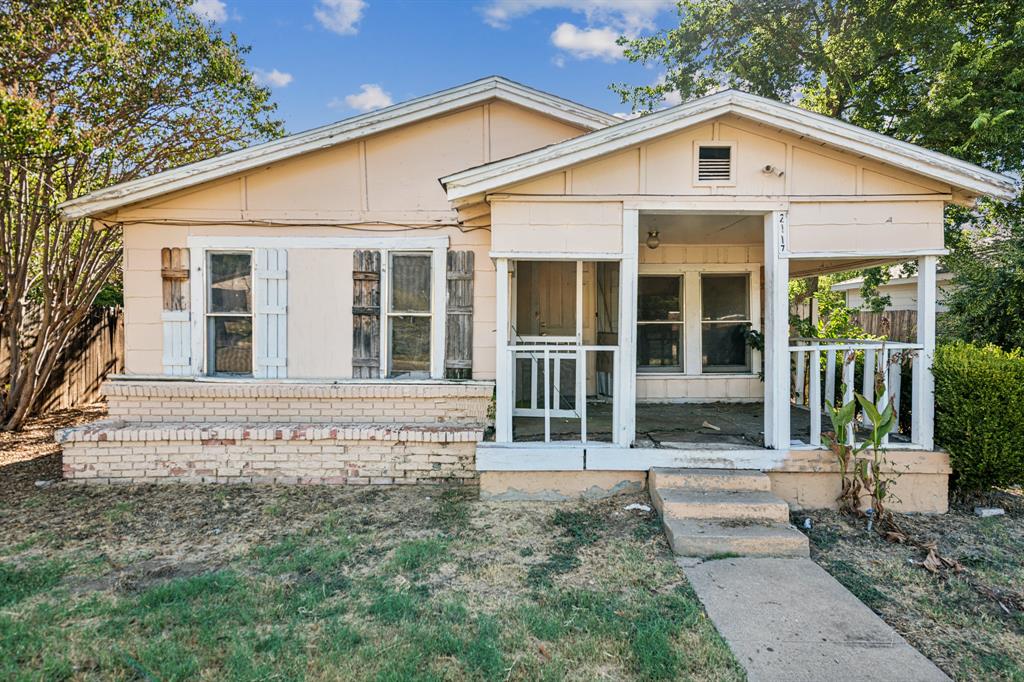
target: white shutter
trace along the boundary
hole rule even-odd
[[[161,315],[163,330],[163,348],[162,361],[164,375],[183,376],[192,374],[191,361],[191,338],[190,315],[188,310],[176,311],[170,311],[164,310]]]
[[[255,252],[255,314],[254,341],[256,349],[254,375],[258,378],[287,378],[287,249],[257,248]]]

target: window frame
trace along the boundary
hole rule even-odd
[[[415,379],[425,379],[434,376],[436,335],[435,331],[436,317],[436,290],[437,286],[436,259],[430,249],[390,249],[382,250],[381,271],[381,377],[390,380]],[[430,358],[426,377],[395,377],[391,375],[392,365],[391,351],[392,347],[392,319],[396,317],[427,317],[431,319],[430,332]],[[430,257],[430,290],[428,296],[430,303],[429,310],[424,312],[397,312],[392,309],[393,303],[392,262],[395,255],[417,255]]]
[[[696,140],[693,144],[693,154],[692,185],[700,187],[731,187],[737,185],[737,169],[738,165],[737,146],[736,141],[706,140]],[[718,147],[730,149],[730,174],[728,180],[700,180],[699,170],[700,164],[700,150],[704,147]]]
[[[639,364],[639,349],[640,327],[644,325],[677,325],[679,329],[679,361],[677,365],[659,367],[637,364],[636,371],[643,374],[680,374],[686,372],[686,356],[685,349],[687,308],[685,298],[686,274],[682,273],[661,274],[655,273],[638,273],[638,279],[647,278],[677,278],[680,313],[679,320],[651,320],[645,321],[639,319],[640,301],[639,284],[637,288],[637,330],[636,334],[637,354],[637,360]]]
[[[203,281],[203,320],[202,324],[203,372],[204,376],[231,378],[254,378],[256,366],[256,310],[255,249],[222,248],[211,248],[204,251],[202,262],[207,274]],[[240,255],[248,255],[251,287],[249,313],[223,313],[209,312],[212,301],[212,260],[215,255]],[[251,327],[250,342],[250,371],[246,373],[237,373],[216,371],[213,359],[213,339],[211,333],[211,318],[249,318]]]
[[[705,325],[716,325],[723,326],[727,325],[746,324],[750,330],[757,329],[753,319],[752,280],[750,271],[735,271],[699,272],[699,292],[700,308],[698,312],[698,318],[700,333],[698,342],[700,347],[700,375],[712,376],[746,374],[754,373],[755,359],[752,347],[746,346],[746,366],[730,365],[715,365],[724,369],[718,370],[708,370],[704,364],[703,357],[704,329]],[[742,277],[745,283],[745,318],[729,320],[707,320],[704,316],[704,301],[703,297],[705,280],[709,278],[714,279],[723,277]]]

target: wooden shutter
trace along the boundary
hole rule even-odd
[[[381,252],[373,250],[355,250],[353,256],[353,342],[352,361],[354,378],[380,378],[380,360]]]
[[[447,251],[447,307],[446,332],[445,377],[451,379],[472,379],[473,311],[473,293],[474,251]]]
[[[255,300],[253,340],[255,347],[255,359],[254,376],[260,378],[287,378],[287,249],[257,248],[255,252]]]
[[[178,376],[191,375],[191,334],[189,306],[190,295],[189,274],[189,250],[185,248],[165,248],[161,249],[162,311],[161,315],[163,336],[162,361],[164,374]]]

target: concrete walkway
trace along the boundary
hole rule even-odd
[[[950,679],[946,675],[819,566],[809,559],[738,558],[704,562],[683,558],[679,562],[715,625],[745,669],[751,682],[784,680],[790,682],[827,680],[905,682],[930,682]]]

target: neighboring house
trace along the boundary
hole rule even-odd
[[[797,408],[835,397],[832,381],[804,368],[843,360],[843,345],[790,343],[787,333],[788,278],[917,259],[919,338],[902,349],[914,353],[912,432],[892,444],[904,509],[944,510],[948,460],[933,448],[931,355],[934,343],[936,259],[943,253],[943,209],[947,203],[970,204],[979,196],[1012,197],[1015,182],[974,165],[768,99],[729,90],[629,121],[499,78],[488,78],[324,127],[88,194],[62,204],[64,216],[124,227],[126,370],[106,384],[110,420],[61,432],[67,477],[76,480],[268,481],[394,483],[452,480],[479,481],[483,495],[549,496],[633,487],[653,465],[763,469],[781,495],[799,506],[832,505],[837,474],[831,454],[820,448],[821,410]],[[763,354],[751,340],[750,330],[763,334]],[[862,344],[867,355],[880,356],[877,345]]]
[[[909,341],[915,337],[918,305],[918,278],[916,274],[907,276],[902,274],[902,269],[899,265],[890,267],[890,279],[876,288],[878,297],[889,297],[889,302],[882,311],[874,312],[869,309],[862,294],[864,278],[860,277],[836,283],[831,287],[833,291],[843,292],[847,306],[859,310],[855,315],[857,323],[867,332],[874,335],[885,335],[897,341]],[[940,268],[936,274],[936,313],[941,315],[947,310],[944,300],[952,285],[953,273]]]

